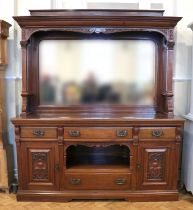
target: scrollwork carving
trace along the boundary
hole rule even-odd
[[[91,33],[105,33],[106,31],[106,29],[104,28],[90,28],[89,31]]]
[[[106,147],[114,145],[118,145],[123,146],[123,145],[129,147],[129,144],[126,142],[116,142],[111,141],[107,142],[65,142],[65,145],[64,146],[66,150],[68,147],[73,145],[74,146],[81,145],[89,147]]]
[[[110,34],[121,32],[155,32],[159,33],[163,35],[167,41],[172,41],[173,39],[173,31],[172,29],[169,33],[169,29],[155,29],[139,28],[121,27],[66,27],[62,28],[45,28],[47,29],[40,28],[42,29],[35,28],[28,30],[22,29],[22,38],[23,42],[26,42],[34,33],[44,31],[48,32],[51,31],[60,31],[73,32],[89,34],[95,33]]]
[[[48,153],[46,152],[32,152],[32,179],[35,180],[47,180],[48,178]]]
[[[168,36],[169,40],[173,41],[174,39],[174,30],[173,29],[169,29],[169,35]]]
[[[163,179],[164,173],[164,165],[163,167],[164,161],[164,154],[159,152],[154,152],[156,153],[149,153],[148,156],[148,162],[147,179],[153,180],[151,179]]]
[[[173,50],[175,43],[174,41],[168,41],[167,44],[167,46],[169,50]]]

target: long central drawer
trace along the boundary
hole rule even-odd
[[[84,190],[108,190],[113,189],[118,190],[125,189],[129,189],[131,185],[131,175],[126,173],[117,174],[109,173],[83,173],[65,173],[64,178],[64,188],[70,190]]]
[[[132,137],[132,128],[124,127],[89,127],[91,128],[85,127],[77,127],[79,128],[73,127],[68,127],[64,128],[64,138],[67,139],[75,138],[94,139],[107,139],[122,138],[131,139]]]

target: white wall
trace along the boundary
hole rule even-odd
[[[9,46],[9,63],[6,74],[7,84],[7,115],[8,119],[17,115],[19,115],[21,108],[21,99],[20,95],[21,91],[21,52],[19,43],[20,39],[20,30],[18,26],[12,18],[12,16],[23,15],[29,15],[28,9],[36,9],[67,8],[71,9],[76,8],[87,8],[91,5],[96,8],[98,7],[113,8],[116,2],[116,7],[138,7],[141,9],[147,9],[156,8],[165,9],[165,15],[171,15],[182,16],[183,18],[178,25],[177,30],[177,41],[175,57],[174,86],[175,102],[175,113],[178,115],[183,115],[189,113],[189,97],[191,73],[191,59],[192,35],[191,30],[187,28],[188,24],[193,21],[193,0],[187,0],[184,1],[180,0],[114,0],[45,0],[41,1],[33,0],[4,0],[0,8],[0,19],[6,20],[13,25],[10,29]],[[14,145],[14,140],[13,127],[9,121],[7,126],[8,130],[8,141]],[[14,166],[15,172],[17,167],[15,160]],[[124,5],[120,3],[125,3]]]

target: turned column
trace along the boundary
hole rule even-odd
[[[8,65],[7,52],[7,38],[9,34],[9,30],[10,24],[2,20],[0,20],[0,189],[3,190],[7,191],[9,189],[9,185],[7,157],[7,152],[6,147],[7,143],[5,137],[5,123],[6,119],[5,98],[5,85],[4,76],[7,63]]]

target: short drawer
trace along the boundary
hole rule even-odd
[[[129,189],[131,185],[131,175],[129,174],[122,174],[102,173],[94,174],[90,173],[84,174],[85,173],[78,174],[70,173],[66,173],[64,177],[64,189],[75,190],[83,190],[81,189],[88,190],[109,190],[113,189],[118,190]]]
[[[70,138],[74,138],[93,139],[105,139],[122,138],[131,139],[132,137],[132,128],[117,127],[115,128],[105,128],[101,127],[95,128],[78,127],[80,128],[72,127],[66,127],[68,128],[64,128],[64,138],[68,139]]]
[[[176,135],[176,128],[174,127],[142,127],[144,128],[140,128],[139,134],[139,138],[142,139],[161,139],[159,138],[164,139],[174,139]]]
[[[57,128],[53,127],[48,127],[50,128],[46,127],[25,127],[21,128],[21,137],[24,138],[57,138]]]

